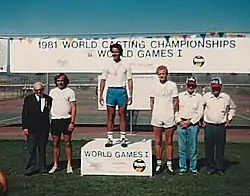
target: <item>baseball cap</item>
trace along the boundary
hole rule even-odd
[[[222,81],[219,77],[216,77],[212,78],[212,79],[210,83],[210,85],[213,89],[213,87],[221,87],[222,83]]]
[[[196,77],[190,76],[192,77],[188,77],[186,80],[186,84],[189,85],[197,85],[197,81]]]

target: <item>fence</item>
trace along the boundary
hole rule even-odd
[[[46,84],[48,84],[46,91],[54,87],[54,74],[25,74],[27,75],[22,75],[11,77],[11,75],[0,80],[0,87],[1,91],[0,98],[0,113],[1,111],[0,125],[20,125],[21,121],[21,117],[20,116],[22,108],[23,98],[24,97],[31,93],[32,85],[37,81],[41,81]],[[79,125],[106,125],[106,111],[98,111],[97,104],[96,88],[97,86],[97,74],[68,74],[70,81],[70,87],[76,92],[77,100],[77,118],[76,123]],[[199,84],[196,91],[201,92],[205,88],[206,92],[210,90],[208,86],[211,77],[220,76],[224,83],[223,90],[231,96],[237,106],[237,115],[232,124],[235,127],[250,127],[250,74],[241,74],[237,75],[223,74],[219,75],[215,74],[196,74],[195,76],[198,78]],[[131,119],[128,113],[128,119],[135,125],[150,125],[150,111],[132,111],[133,115]],[[172,74],[169,78],[177,83],[180,92],[185,90],[185,84],[184,84],[186,77],[193,74]],[[117,118],[115,123],[118,123]]]

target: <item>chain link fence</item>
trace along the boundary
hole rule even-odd
[[[23,100],[23,98],[32,92],[32,87],[35,82],[40,81],[47,85],[46,88],[46,92],[55,87],[54,80],[55,74],[49,73],[51,74],[20,74],[16,75],[0,76],[0,106],[1,114],[0,125],[7,124],[21,124],[21,118],[20,118]],[[229,94],[237,105],[237,115],[232,124],[237,127],[250,126],[250,74],[170,74],[169,79],[177,83],[180,92],[185,90],[185,78],[192,75],[197,77],[199,84],[196,90],[200,93],[210,91],[209,84],[212,77],[218,76],[222,78],[223,84],[223,91]],[[98,74],[69,73],[68,76],[70,80],[70,87],[76,92],[77,100],[77,118],[76,123],[80,125],[106,125],[106,111],[98,111],[97,102],[96,88],[98,84],[97,80]],[[150,111],[132,111],[133,114],[131,122],[135,125],[150,125]],[[130,113],[128,113],[128,122],[130,119]],[[118,119],[116,119],[116,123],[118,123]]]

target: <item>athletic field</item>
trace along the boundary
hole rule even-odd
[[[74,141],[73,146],[74,157],[73,162],[74,172],[71,176],[66,174],[65,161],[61,161],[60,168],[62,169],[53,175],[46,174],[42,175],[39,174],[27,177],[22,174],[25,160],[26,150],[24,141],[16,140],[0,141],[1,157],[1,168],[5,173],[7,177],[9,185],[9,196],[20,196],[24,195],[28,196],[43,195],[66,196],[92,196],[96,195],[109,196],[155,196],[153,195],[162,196],[168,195],[185,196],[189,195],[192,196],[245,196],[250,195],[250,169],[249,164],[250,160],[249,151],[249,144],[229,143],[226,145],[227,159],[225,163],[227,170],[224,176],[213,175],[209,176],[205,174],[204,161],[204,147],[203,143],[199,143],[199,160],[198,164],[200,169],[199,175],[195,176],[188,174],[181,176],[176,175],[172,176],[166,173],[159,174],[152,177],[133,177],[125,176],[121,177],[115,176],[80,176],[80,162],[79,158],[81,146],[85,144],[86,140]],[[52,153],[50,141],[48,147],[48,162],[51,163]],[[174,158],[175,156],[174,164],[176,169],[177,163],[177,156],[176,152],[177,146],[175,142],[174,147],[175,151]],[[64,153],[61,153],[61,160],[65,160]]]

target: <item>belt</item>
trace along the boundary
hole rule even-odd
[[[225,126],[226,123],[209,123],[205,122],[206,124],[216,126],[221,126],[221,125]]]
[[[107,88],[116,89],[124,89],[127,88],[123,86],[119,87],[111,87],[113,86]]]
[[[186,121],[191,119],[181,118],[182,121]]]

